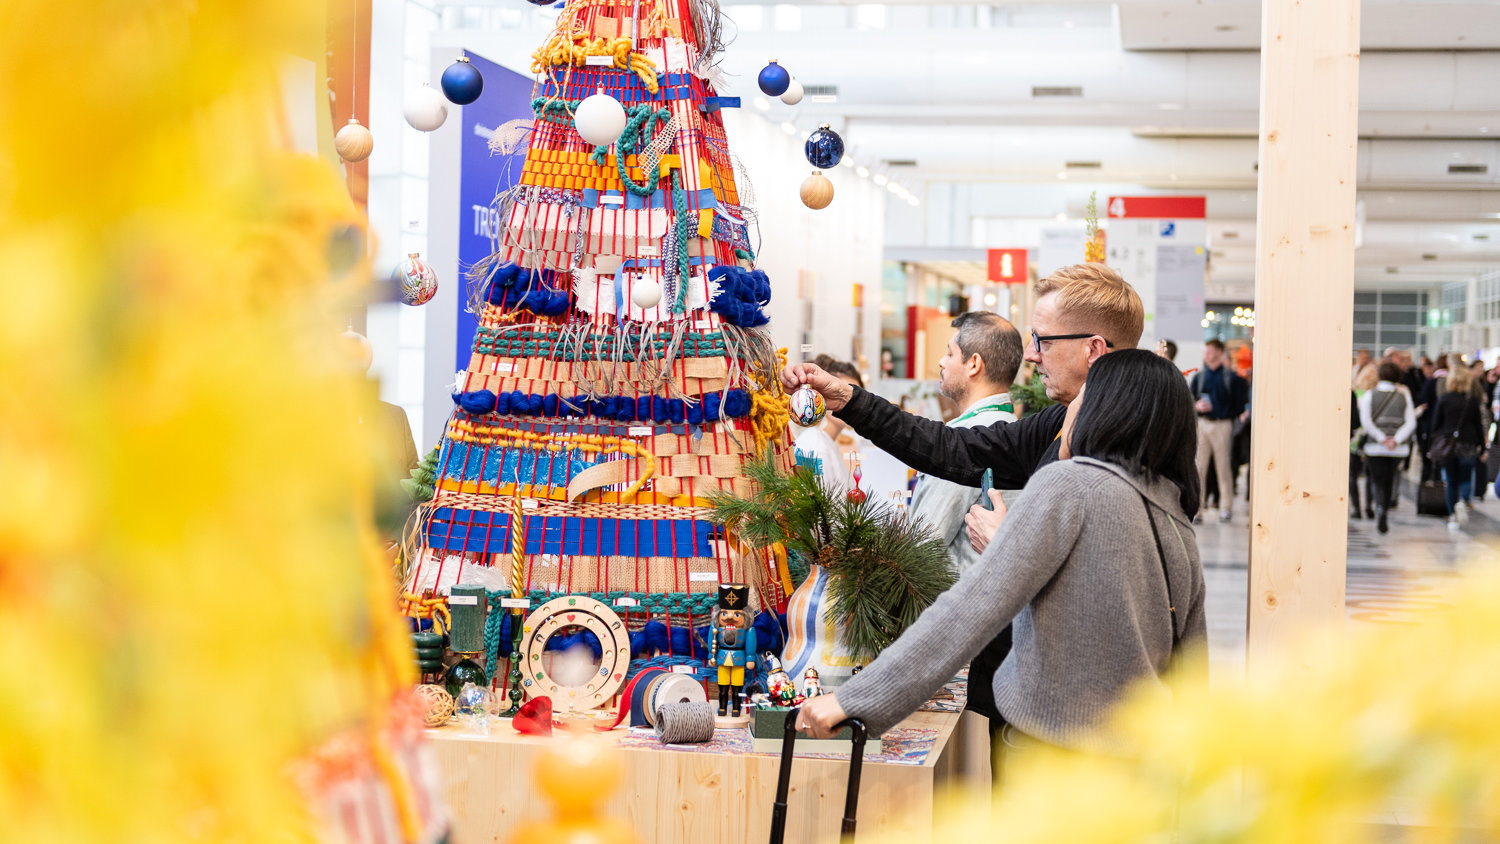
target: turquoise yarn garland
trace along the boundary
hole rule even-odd
[[[603,602],[622,615],[647,615],[657,618],[685,615],[707,616],[717,605],[717,593],[687,593],[677,592],[661,594],[627,591],[576,593],[553,592],[545,590],[530,590],[527,595],[533,608],[558,597],[585,596]],[[508,590],[487,592],[489,611],[484,628],[484,643],[488,659],[487,665],[493,667],[498,663],[503,620],[509,611],[501,607],[501,600],[512,596]],[[616,598],[633,598],[638,604],[633,607],[616,607]]]
[[[690,276],[690,260],[687,248],[687,243],[693,220],[693,216],[688,206],[686,192],[681,186],[678,171],[673,170],[672,175],[673,204],[677,211],[675,230],[677,245],[677,261],[678,283],[672,313],[681,314],[685,312],[685,295]]]
[[[650,143],[651,135],[656,125],[664,126],[670,118],[670,111],[664,108],[657,111],[651,104],[639,104],[626,107],[628,117],[626,125],[616,143],[617,172],[625,189],[638,196],[647,197],[654,193],[660,180],[660,161],[656,162],[644,182],[637,184],[629,178],[625,161],[628,154],[635,154]],[[605,164],[608,153],[608,144],[595,147],[592,157],[594,163],[601,166]]]
[[[560,124],[567,124],[571,121],[580,101],[555,99],[549,99],[540,97],[534,99],[531,105],[537,119]]]

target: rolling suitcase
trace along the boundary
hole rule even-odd
[[[774,804],[769,844],[784,844],[790,775],[796,732],[796,719],[799,710],[794,708],[786,715],[782,754],[779,767],[776,800]],[[853,743],[841,835],[850,837],[854,832],[863,756],[867,737],[867,730],[863,722],[857,719],[848,719],[837,726],[841,728],[847,726],[852,730]]]
[[[1447,500],[1447,486],[1442,480],[1429,480],[1421,482],[1417,491],[1417,514],[1422,515],[1445,517],[1449,516]]]

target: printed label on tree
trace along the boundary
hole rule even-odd
[[[496,362],[494,366],[494,371],[498,373],[509,373],[514,371],[514,362]]]
[[[501,606],[504,608],[510,608],[529,609],[531,604],[528,598],[511,598],[501,598]]]
[[[586,66],[602,66],[607,67],[613,65],[615,60],[613,53],[609,55],[591,56],[585,56],[585,62]]]
[[[688,674],[693,674],[696,669],[690,665],[675,665],[671,667],[671,673]]]
[[[450,595],[449,600],[449,604],[453,606],[473,606],[479,604],[479,599],[477,595]]]
[[[614,602],[615,606],[630,607],[639,606],[640,602],[636,599],[628,597],[617,597]]]
[[[629,436],[635,437],[652,436],[655,430],[650,426],[630,426],[627,432]]]
[[[714,572],[694,572],[689,574],[689,580],[692,582],[716,582],[718,579],[718,574]]]

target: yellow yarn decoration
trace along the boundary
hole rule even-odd
[[[537,73],[546,73],[556,66],[585,66],[589,56],[614,56],[613,67],[634,72],[653,95],[659,91],[657,70],[642,54],[632,52],[631,38],[622,37],[611,39],[600,37],[590,40],[585,37],[566,33],[554,33],[551,38],[533,53],[532,72]]]
[[[375,736],[387,723],[389,706],[415,678],[410,639],[391,605],[390,566],[370,525],[372,472],[379,450],[359,425],[366,385],[340,371],[340,334],[370,272],[365,224],[337,173],[326,107],[317,125],[323,156],[290,153],[287,103],[328,101],[323,86],[281,97],[286,59],[303,56],[319,81],[328,37],[324,5],[280,0],[245,3],[141,3],[77,0],[68,6],[69,73],[37,74],[57,53],[40,33],[56,28],[58,6],[38,0],[9,0],[0,33],[0,207],[0,251],[25,268],[30,284],[0,311],[0,461],[12,490],[0,514],[0,677],[0,837],[15,841],[311,841],[321,830],[288,768],[334,735]],[[398,762],[386,770],[405,831],[412,817]],[[96,143],[98,125],[109,126],[109,144]]]
[[[784,435],[791,417],[788,398],[781,390],[779,376],[787,361],[788,350],[784,347],[777,349],[777,372],[756,374],[765,379],[766,385],[763,389],[752,394],[752,408],[750,418],[758,454],[763,454],[768,446]]]

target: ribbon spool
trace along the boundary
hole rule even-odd
[[[714,705],[704,702],[674,702],[665,704],[657,710],[654,718],[657,737],[663,744],[700,743],[711,741],[714,737],[716,709]]]
[[[668,668],[646,668],[631,678],[621,696],[621,707],[615,722],[607,729],[611,729],[623,721],[628,707],[631,727],[657,727],[656,716],[658,711],[666,705],[678,703],[707,703],[707,695],[701,683],[691,675],[672,672]]]

